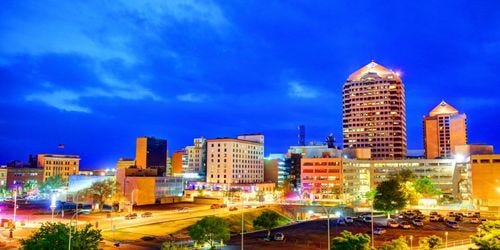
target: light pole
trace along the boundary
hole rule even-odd
[[[245,206],[244,208],[244,203],[243,190],[240,196],[242,201],[242,205],[241,222],[241,250],[245,249],[244,248],[244,212]]]
[[[54,222],[54,213],[56,206],[56,198],[54,192],[51,197],[51,203],[50,207],[52,211],[51,222]]]
[[[445,234],[445,249],[448,249],[448,231],[446,231]]]
[[[325,206],[321,205],[321,206],[324,210],[327,215],[327,230],[328,234],[327,238],[328,242],[327,245],[329,250],[331,248],[330,243],[331,245],[330,238],[330,215],[331,209],[335,208],[336,207],[332,207],[329,209],[328,210]]]
[[[413,235],[410,235],[409,240],[410,238],[410,250],[414,249],[413,248],[413,242],[412,244],[413,240]]]
[[[371,204],[371,241],[372,249],[375,249],[374,244],[374,225],[373,210],[374,210],[373,203],[374,202],[372,199]]]
[[[14,226],[16,225],[16,221],[17,205],[17,190],[14,190],[14,195],[13,193],[14,199],[14,205],[13,216],[13,220]]]
[[[69,237],[68,246],[68,250],[71,250],[71,246],[72,232],[72,224],[73,218],[77,217],[77,215],[79,212],[77,207],[76,212],[72,217],[71,217],[69,225]],[[77,225],[76,224],[75,229],[77,229]]]

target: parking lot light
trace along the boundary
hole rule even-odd
[[[445,249],[448,249],[448,231],[446,231],[445,234]]]

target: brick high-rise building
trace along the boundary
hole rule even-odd
[[[343,86],[343,144],[344,148],[370,148],[373,159],[400,159],[405,158],[407,151],[406,122],[405,111],[405,96],[404,85],[398,74],[374,62],[372,62],[351,74]]]
[[[453,158],[455,155],[455,146],[467,144],[466,114],[460,114],[455,108],[443,101],[433,109],[429,114],[429,116],[424,116],[423,120],[424,130],[424,135],[425,157],[429,159],[440,158]]]
[[[135,163],[138,168],[154,168],[158,170],[158,176],[164,176],[166,172],[167,162],[167,140],[150,137],[142,136],[144,137],[138,137],[136,141],[136,156]]]

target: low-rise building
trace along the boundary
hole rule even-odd
[[[22,189],[25,183],[31,180],[39,184],[44,181],[43,176],[44,171],[42,168],[22,167],[15,167],[11,168],[7,167],[6,181],[7,187],[11,190],[18,189]]]
[[[472,198],[475,205],[483,210],[500,212],[500,154],[490,154],[486,155],[474,155],[470,156],[468,163],[469,164],[470,180],[472,192]]]
[[[301,163],[301,177],[302,189],[303,191],[316,199],[338,199],[343,192],[342,158],[302,158]]]
[[[77,174],[79,171],[79,167],[80,157],[77,155],[70,155],[48,154],[37,154],[37,167],[42,168],[43,170],[43,177],[45,181],[48,177],[55,176],[61,176],[63,180],[68,181],[69,176]]]

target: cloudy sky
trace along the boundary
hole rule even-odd
[[[30,153],[58,153],[57,144],[66,144],[64,152],[81,155],[83,168],[113,167],[118,157],[134,157],[135,136],[150,135],[168,139],[170,152],[190,144],[195,136],[211,137],[234,136],[243,133],[263,132],[266,137],[266,153],[285,152],[289,145],[296,145],[298,124],[306,125],[307,141],[321,141],[331,132],[341,142],[341,86],[350,73],[373,60],[389,68],[402,71],[406,88],[407,124],[409,149],[422,149],[422,117],[443,99],[468,115],[469,142],[488,143],[500,147],[499,71],[500,67],[500,3],[496,1],[287,1],[196,1],[192,0],[134,1],[25,1],[7,0],[0,2],[0,165],[12,160],[26,160]]]

